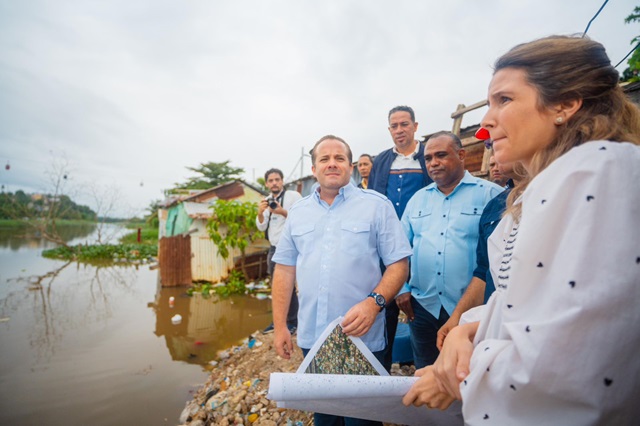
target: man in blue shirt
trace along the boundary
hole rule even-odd
[[[386,197],[375,192],[356,188],[350,181],[353,166],[351,150],[343,139],[329,135],[317,142],[312,151],[312,169],[319,185],[313,193],[299,201],[291,208],[273,260],[277,264],[274,275],[272,299],[275,330],[274,343],[277,353],[285,359],[289,359],[293,346],[286,319],[294,282],[297,278],[300,307],[298,313],[298,344],[306,354],[330,322],[343,315],[342,327],[345,334],[360,337],[377,358],[381,359],[386,345],[384,307],[387,300],[392,300],[408,276],[408,258],[411,254],[411,249],[392,205]],[[339,417],[320,414],[314,414],[315,425],[331,425],[341,421]],[[345,418],[344,425],[382,425],[378,422]],[[379,268],[380,260],[386,267],[384,275]]]
[[[419,125],[415,120],[415,114],[412,108],[408,106],[396,106],[388,112],[389,131],[395,146],[382,152],[376,157],[369,177],[368,188],[376,191],[387,196],[393,205],[398,217],[401,218],[407,203],[415,192],[431,183],[431,179],[428,175],[424,159],[424,146],[414,138]],[[383,364],[388,371],[391,371],[393,344],[397,329],[399,309],[394,299],[387,304],[385,311],[387,324],[386,328],[388,343]]]
[[[413,255],[411,259],[411,278],[396,299],[398,305],[407,315],[410,321],[411,340],[416,368],[421,368],[434,363],[439,353],[436,345],[438,329],[447,321],[471,279],[476,263],[475,249],[477,245],[479,219],[486,204],[503,190],[498,186],[485,180],[474,177],[464,169],[465,151],[459,138],[451,132],[440,132],[431,136],[425,147],[425,160],[428,172],[434,183],[418,191],[409,201],[402,218],[402,225],[413,247]]]
[[[484,304],[495,290],[494,282],[491,274],[488,256],[488,239],[499,223],[506,208],[506,200],[518,177],[514,171],[513,164],[497,164],[496,169],[500,177],[506,181],[507,188],[487,203],[481,216],[478,229],[479,235],[476,251],[476,266],[471,281],[447,322],[439,329],[437,337],[437,346],[440,351],[448,333],[459,324],[462,314],[474,307]],[[495,174],[491,173],[491,180],[496,184]]]

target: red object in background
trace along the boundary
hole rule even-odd
[[[137,231],[137,242],[140,243],[141,241],[141,228],[138,228]]]
[[[490,139],[490,134],[488,130],[482,127],[478,129],[475,134],[475,137],[480,140],[485,140]]]
[[[8,161],[5,167],[6,170],[10,170],[10,165]]]

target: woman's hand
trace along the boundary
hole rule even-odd
[[[468,376],[470,360],[473,352],[473,340],[479,323],[475,322],[455,327],[451,330],[444,341],[441,352],[433,366],[435,380],[438,385],[440,391],[454,396],[458,399],[461,399],[459,384]]]
[[[415,383],[404,397],[402,401],[405,406],[413,405],[418,406],[425,405],[429,408],[436,408],[442,410],[447,409],[456,398],[446,393],[441,392],[438,385],[435,380],[433,373],[433,366],[426,367],[415,371],[415,376],[421,378]]]

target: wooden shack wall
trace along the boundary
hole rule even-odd
[[[187,285],[191,284],[191,239],[189,235],[179,235],[172,237],[164,237],[159,240],[159,259],[161,285],[164,287],[171,287]]]

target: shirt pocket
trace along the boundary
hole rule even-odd
[[[463,206],[461,209],[461,214],[467,216],[477,216],[476,220],[477,219],[481,216],[484,209],[484,207],[483,206],[473,205],[469,205],[467,206]]]
[[[360,255],[368,253],[372,250],[373,246],[370,246],[371,225],[366,222],[345,221],[341,223],[341,247],[344,252],[353,255]]]
[[[478,238],[480,218],[482,214],[484,207],[480,205],[468,205],[462,207],[460,211],[460,220],[453,223],[460,235],[464,235],[468,238]]]
[[[430,204],[421,208],[415,209],[411,212],[409,217],[410,219],[411,231],[413,235],[413,241],[411,241],[411,245],[417,245],[420,241],[423,236],[423,234],[428,234],[430,221],[432,214],[433,207]],[[428,238],[428,235],[424,236]]]
[[[291,235],[296,248],[299,253],[306,253],[313,249],[314,239],[314,234],[315,224],[301,224],[297,226],[291,228]]]

